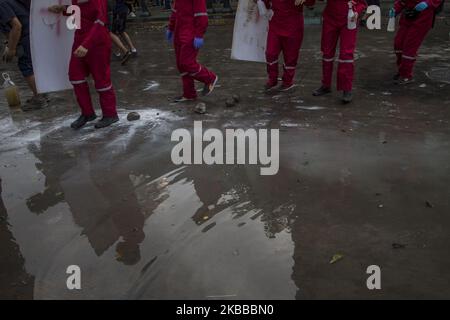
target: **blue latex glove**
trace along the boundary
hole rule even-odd
[[[415,10],[420,12],[428,8],[428,3],[424,1],[420,2],[420,3],[416,5]]]
[[[197,36],[194,40],[193,44],[194,48],[198,50],[199,49],[204,45],[204,39],[202,38],[197,38]]]
[[[389,18],[393,18],[396,17],[395,9],[393,8],[392,7],[389,11]]]
[[[166,31],[166,37],[167,41],[171,43],[173,40],[173,32],[168,29]]]

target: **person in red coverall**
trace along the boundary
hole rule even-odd
[[[70,125],[74,129],[79,129],[87,123],[96,119],[96,115],[93,106],[87,81],[87,77],[91,74],[95,82],[95,87],[98,93],[101,107],[103,115],[102,119],[95,124],[95,128],[103,128],[111,125],[119,120],[116,109],[116,95],[111,80],[110,62],[111,52],[111,40],[109,35],[109,31],[106,25],[108,21],[106,0],[72,0],[72,4],[79,6],[81,13],[81,29],[76,29],[73,47],[73,53],[70,61],[69,70],[69,78],[73,86],[75,94],[81,110],[81,116]],[[56,5],[49,7],[49,12],[66,14],[67,6]]]
[[[174,43],[177,66],[182,78],[183,86],[183,95],[175,99],[175,103],[197,99],[197,93],[194,80],[204,83],[203,96],[209,95],[214,89],[218,80],[218,76],[197,62],[197,57],[200,49],[204,43],[203,37],[206,32],[208,24],[208,18],[206,4],[206,0],[175,0],[173,6],[173,10],[166,33],[167,40]]]
[[[353,29],[348,29],[348,15],[350,5],[356,14],[353,19],[355,22],[367,6],[365,0],[328,0],[323,13],[323,20],[322,39],[321,43],[323,58],[322,66],[323,70],[322,79],[322,86],[313,92],[313,96],[320,96],[331,92],[331,86],[336,47],[339,40],[340,51],[338,60],[337,83],[337,91],[343,91],[343,102],[348,103],[352,101],[353,96],[352,91],[352,87],[354,72],[354,53],[356,46],[357,28]]]
[[[280,91],[290,91],[294,86],[294,80],[299,54],[303,39],[304,28],[303,5],[310,6],[314,6],[315,0],[264,0],[266,8],[273,10],[273,15],[270,19],[267,41],[266,54],[268,77],[268,81],[265,86],[266,93],[278,88],[279,60],[279,54],[283,51],[284,63],[283,67],[284,71]]]
[[[394,81],[399,84],[406,84],[413,82],[413,70],[417,54],[420,47],[427,34],[433,26],[436,10],[443,4],[442,0],[428,0],[424,1],[418,0],[396,0],[393,12],[396,15],[402,13],[400,20],[400,26],[395,38],[394,47],[397,58],[398,73],[394,77]]]

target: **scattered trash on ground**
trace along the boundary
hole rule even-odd
[[[135,112],[130,112],[129,114],[128,112],[127,119],[129,121],[135,121],[139,120],[141,116],[140,115],[139,113]]]
[[[332,258],[329,263],[332,264],[334,264],[343,259],[345,257],[341,254],[335,254]]]
[[[205,114],[206,112],[206,104],[204,103],[199,103],[195,106],[194,110],[196,113],[201,114]]]

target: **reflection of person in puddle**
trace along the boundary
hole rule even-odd
[[[2,195],[2,181],[0,178],[0,227],[1,259],[2,270],[0,270],[0,300],[7,299],[32,299],[34,286],[32,285],[34,281],[34,277],[29,276],[26,272],[24,268],[25,261],[20,251],[20,248],[10,230],[10,227],[7,221],[8,215],[7,210],[3,202]],[[22,284],[18,286],[13,284]]]
[[[141,209],[135,195],[134,187],[128,175],[129,169],[121,166],[121,162],[104,152],[98,145],[91,151],[84,149],[80,151],[72,147],[72,152],[78,155],[68,154],[62,143],[66,143],[64,138],[56,140],[45,136],[40,140],[40,148],[33,146],[28,148],[39,160],[37,167],[45,177],[45,191],[34,195],[26,201],[31,211],[38,214],[45,213],[50,208],[63,201],[67,204],[75,222],[82,229],[81,235],[86,237],[94,250],[97,256],[101,256],[112,247],[116,246],[116,259],[127,265],[135,265],[141,258],[139,248],[145,237],[143,229],[146,217],[142,214]],[[112,167],[117,171],[113,176],[109,170]]]
[[[207,167],[193,166],[187,168],[184,173],[178,176],[172,183],[185,179],[192,180],[196,193],[202,204],[195,212],[192,218],[197,225],[210,225],[212,218],[226,210],[230,210],[236,218],[246,216],[251,210],[255,210],[254,214],[248,218],[255,219],[259,217],[264,224],[264,229],[267,237],[272,238],[287,228],[290,217],[295,210],[293,194],[288,193],[285,188],[279,186],[286,186],[288,181],[298,174],[281,168],[279,174],[274,176],[260,177],[258,169],[250,169],[246,167],[233,168],[229,166],[223,171],[223,167],[218,171],[218,167]],[[206,226],[205,231],[210,230]]]
[[[65,157],[64,161],[59,161],[63,158],[58,157],[54,157],[54,153],[52,151],[52,144],[46,143],[45,140],[40,144],[40,149],[34,144],[29,144],[28,149],[41,162],[36,162],[35,166],[45,177],[45,187],[43,191],[32,196],[26,200],[27,206],[32,213],[41,214],[51,208],[64,201],[64,193],[59,181],[61,175],[72,166],[75,164],[75,159],[70,160]]]

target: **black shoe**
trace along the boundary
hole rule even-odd
[[[414,79],[412,78],[401,78],[401,77],[397,80],[396,84],[401,85],[406,85],[410,84],[414,82]]]
[[[34,96],[26,101],[26,103],[22,106],[21,107],[22,111],[26,112],[30,111],[39,110],[48,106],[48,100],[41,95],[37,95],[39,96]]]
[[[98,117],[94,114],[90,116],[81,115],[77,120],[76,120],[71,124],[71,128],[77,130],[81,128],[87,124],[87,123],[96,119]]]
[[[113,117],[104,117],[95,124],[95,128],[98,129],[104,128],[109,126],[119,121],[119,117],[117,116]]]
[[[275,84],[270,83],[266,83],[264,86],[264,92],[268,94],[278,89],[279,88],[280,88],[278,84],[279,83],[273,83]]]
[[[321,87],[317,89],[313,92],[313,96],[322,96],[326,94],[331,93],[331,89],[329,87],[321,86]]]
[[[353,96],[352,91],[344,91],[343,94],[342,100],[345,104],[349,103],[353,100]]]
[[[121,65],[124,66],[128,61],[130,59],[132,55],[131,51],[127,51],[123,56],[121,59]]]
[[[173,98],[172,101],[174,103],[179,103],[195,101],[197,99],[195,98],[187,98],[183,96],[178,96],[180,97]]]
[[[393,78],[394,82],[398,82],[398,81],[400,78],[400,74],[398,73],[394,75]]]
[[[292,85],[282,85],[279,89],[280,92],[289,92],[291,91],[295,88],[295,84],[290,84]]]
[[[215,88],[219,79],[219,78],[217,75],[213,83],[207,84],[205,86],[202,93],[203,96],[207,96],[211,94]]]

